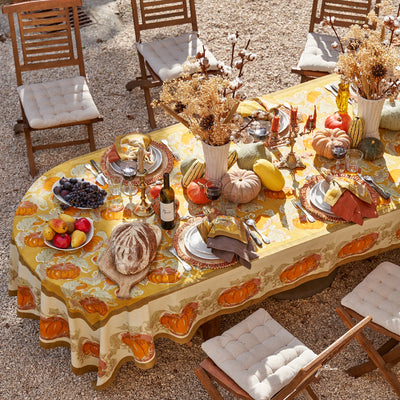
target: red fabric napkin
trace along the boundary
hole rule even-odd
[[[120,157],[117,152],[114,144],[113,144],[110,149],[108,153],[108,159],[110,163],[114,162],[120,159]]]
[[[362,225],[363,223],[363,217],[374,218],[378,216],[376,209],[376,204],[372,203],[370,204],[361,200],[351,192],[349,190],[345,190],[335,205],[331,207],[331,211],[338,216],[347,221],[350,221]]]

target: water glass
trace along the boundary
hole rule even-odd
[[[350,173],[358,173],[359,171],[360,163],[363,157],[363,152],[357,149],[349,149],[346,155],[346,170]]]
[[[109,177],[109,187],[111,195],[115,196],[119,196],[121,193],[121,187],[123,179],[122,176],[114,174],[110,174]]]

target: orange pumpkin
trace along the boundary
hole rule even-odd
[[[82,350],[83,354],[94,357],[99,357],[100,347],[99,343],[93,342],[88,340],[84,342],[82,346]]]
[[[281,282],[286,283],[290,283],[295,281],[308,274],[317,268],[321,260],[321,256],[317,254],[313,254],[308,256],[292,265],[288,267],[280,274],[280,278]]]
[[[26,246],[33,247],[45,247],[44,240],[43,236],[42,236],[41,232],[34,232],[36,233],[32,233],[24,237],[24,242]]]
[[[152,336],[143,334],[138,334],[132,335],[128,332],[121,335],[122,342],[129,346],[138,362],[145,362],[150,360],[154,357],[155,351],[154,344]]]
[[[69,337],[69,326],[67,321],[60,317],[56,316],[51,318],[40,317],[40,337],[46,340],[50,340],[63,337]]]
[[[170,267],[166,267],[165,269],[163,268],[158,268],[152,271],[147,277],[150,282],[158,284],[159,283],[175,283],[180,280],[181,275],[178,271]]]
[[[180,314],[173,314],[167,313],[161,316],[160,321],[161,324],[175,334],[181,336],[185,335],[189,330],[191,326],[197,315],[198,303],[192,302],[185,306]]]
[[[202,205],[202,204],[206,204],[210,202],[206,195],[205,186],[207,180],[204,178],[199,178],[194,180],[188,185],[187,190],[187,195],[190,201],[191,201],[195,204]]]
[[[80,268],[77,266],[71,263],[59,263],[61,264],[56,264],[50,267],[46,270],[46,274],[48,278],[55,279],[74,279],[78,277],[80,273]]]
[[[20,203],[16,211],[16,216],[26,216],[35,214],[37,211],[37,205],[29,201],[24,201]]]
[[[378,232],[374,232],[356,239],[348,243],[343,247],[342,247],[338,253],[338,258],[343,258],[358,254],[364,253],[370,249],[374,246],[379,236]]]
[[[91,313],[98,313],[102,316],[106,315],[108,310],[106,303],[99,299],[94,297],[87,297],[79,301],[80,305],[83,307],[86,312]]]
[[[293,221],[294,226],[300,229],[319,229],[323,227],[324,227],[324,223],[316,219],[314,223],[310,223],[305,216],[300,216],[302,217],[295,218]]]
[[[256,278],[246,282],[239,286],[235,286],[228,289],[222,292],[218,298],[218,302],[220,306],[226,307],[230,307],[235,306],[242,303],[248,299],[252,297],[259,292],[261,280]]]
[[[20,310],[27,310],[34,309],[36,308],[36,304],[35,297],[32,291],[29,287],[21,286],[18,287],[17,298],[17,308]]]

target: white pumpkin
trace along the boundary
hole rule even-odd
[[[261,189],[261,181],[259,177],[253,171],[236,168],[225,174],[222,178],[222,192],[225,198],[232,202],[237,203],[247,203],[253,200],[257,196]]]

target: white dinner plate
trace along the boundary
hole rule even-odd
[[[94,233],[93,221],[90,218],[86,217],[86,218],[90,223],[91,226],[89,231],[86,234],[86,241],[81,245],[77,247],[73,248],[71,246],[67,248],[63,249],[55,246],[52,242],[45,239],[44,242],[47,246],[56,250],[67,251],[74,251],[79,249],[83,247],[91,241],[93,237]]]
[[[324,180],[313,186],[313,187],[310,191],[310,200],[313,205],[325,213],[332,216],[337,216],[331,210],[331,206],[327,203],[324,200],[325,194],[329,187],[328,183]]]
[[[215,260],[220,259],[215,256],[212,252],[210,248],[208,248],[206,244],[203,240],[197,228],[197,225],[193,225],[195,226],[190,227],[187,232],[184,238],[184,243],[187,250],[194,255],[200,258],[210,260]]]
[[[284,130],[288,128],[289,124],[289,116],[281,110],[277,110],[279,111],[280,120],[279,118],[279,129],[278,133],[282,133]],[[267,120],[257,120],[260,124],[261,127],[266,129],[267,135],[267,137],[270,133],[271,126],[271,122]],[[251,127],[249,130],[250,134],[251,132]]]
[[[146,169],[148,174],[153,172],[155,171],[161,166],[162,162],[162,153],[160,149],[155,146],[151,145],[149,147],[150,154],[151,152],[151,158],[155,161],[151,164],[145,162],[144,164],[144,168]],[[117,161],[110,163],[111,166],[114,171],[122,175],[123,163],[125,162],[121,160],[117,160]]]
[[[92,209],[92,207],[81,207],[73,206],[68,202],[61,196],[54,193],[54,189],[56,186],[60,186],[59,181],[58,181],[54,183],[52,187],[52,192],[54,196],[55,197],[62,203],[75,208],[84,210],[88,209]],[[107,195],[105,195],[104,198],[103,205],[105,201],[107,196]],[[91,183],[93,186],[93,183],[92,182],[88,182]],[[79,181],[81,181],[80,178]],[[88,181],[83,181],[86,182]]]

